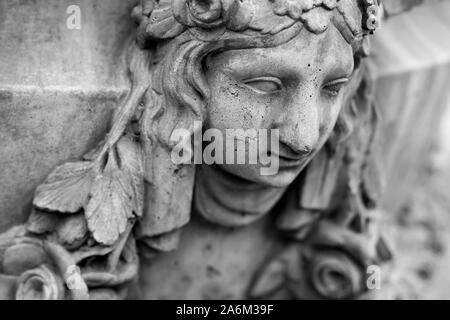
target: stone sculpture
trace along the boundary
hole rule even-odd
[[[378,120],[364,61],[369,52],[369,37],[381,23],[382,5],[376,0],[144,0],[131,14],[138,25],[136,40],[129,49],[129,71],[132,87],[123,104],[118,107],[109,133],[99,145],[77,162],[68,162],[56,168],[36,190],[29,221],[0,236],[0,292],[5,299],[74,299],[125,298],[138,273],[140,255],[157,259],[159,254],[176,250],[183,227],[189,223],[192,211],[223,227],[243,227],[270,213],[276,215],[277,223],[273,226],[286,241],[285,247],[262,266],[249,286],[248,298],[272,298],[285,291],[294,298],[356,298],[366,291],[366,268],[390,260],[391,255],[377,228],[377,204],[382,187],[379,169],[371,156],[371,148]],[[229,128],[256,129],[278,129],[280,133],[280,171],[274,176],[261,176],[257,165],[216,165],[174,164],[170,157],[176,142],[172,135],[175,129],[188,130],[192,136],[211,127],[223,131]]]

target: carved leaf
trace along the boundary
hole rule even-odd
[[[263,298],[268,296],[274,293],[282,287],[285,281],[285,264],[278,259],[274,259],[268,263],[251,288],[249,295],[250,295],[250,298],[257,299]]]
[[[90,172],[91,162],[77,162],[75,163],[68,163],[61,166],[52,172],[44,183],[37,188],[33,202],[34,206],[42,210],[53,211],[64,213],[75,213],[81,210],[87,201],[91,185],[91,176]]]
[[[27,230],[32,233],[40,235],[51,232],[55,231],[61,219],[61,216],[55,213],[41,212],[43,211],[33,210],[27,222]]]
[[[80,213],[72,215],[62,215],[58,213],[33,210],[27,222],[27,230],[32,233],[38,235],[49,234],[57,236],[58,243],[62,244],[67,249],[72,250],[82,244],[88,235],[88,231],[85,218],[83,213]]]
[[[129,219],[142,215],[143,192],[144,184],[141,152],[139,146],[127,138],[123,138],[118,143],[116,151],[110,150],[108,159],[105,167],[102,173],[95,178],[92,186],[91,197],[85,209],[85,213],[87,220],[89,229],[92,233],[95,240],[102,244],[110,245],[114,244],[125,230]]]
[[[127,137],[124,137],[118,142],[117,146],[118,154],[120,158],[122,169],[130,178],[133,191],[132,205],[134,213],[138,216],[142,216],[144,199],[144,170],[142,149],[141,146]]]
[[[132,218],[132,207],[130,201],[132,197],[132,190],[129,181],[124,173],[118,169],[117,165],[114,160],[110,160],[102,176],[98,177],[94,183],[91,198],[86,208],[85,214],[88,221],[88,226],[94,237],[100,243],[110,245],[114,243],[125,230],[128,218]]]
[[[68,249],[72,249],[77,247],[87,238],[88,232],[86,223],[85,218],[83,214],[80,214],[66,218],[61,221],[57,231],[58,238],[60,243],[64,245]]]
[[[296,244],[292,244],[274,252],[274,256],[269,259],[262,267],[257,274],[251,287],[249,293],[251,299],[271,299],[283,291],[289,283],[297,282],[300,278],[301,267],[299,251],[299,246]]]

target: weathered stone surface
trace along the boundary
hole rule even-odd
[[[0,232],[28,218],[35,188],[34,209],[29,223],[0,237],[0,255],[21,242],[44,249],[42,265],[20,276],[18,298],[32,296],[50,299],[69,297],[76,298],[97,297],[126,297],[126,285],[136,278],[139,262],[135,235],[144,254],[154,260],[141,262],[140,284],[144,298],[247,298],[253,285],[272,276],[265,289],[268,297],[325,298],[353,298],[365,291],[361,284],[367,265],[382,263],[392,257],[377,228],[380,191],[379,168],[386,173],[388,192],[382,203],[386,209],[396,211],[406,197],[407,186],[413,183],[433,135],[430,125],[437,123],[449,96],[441,94],[449,77],[448,45],[440,38],[449,25],[434,19],[435,27],[443,30],[435,39],[424,35],[423,17],[434,13],[429,7],[401,20],[393,20],[375,42],[371,80],[377,81],[377,98],[384,121],[375,152],[371,147],[377,121],[373,105],[370,80],[362,77],[366,70],[358,63],[343,97],[326,106],[320,95],[330,84],[318,82],[350,70],[367,52],[367,43],[348,31],[349,25],[327,28],[334,23],[348,24],[366,37],[374,31],[379,17],[352,4],[334,10],[343,3],[328,0],[315,9],[301,1],[290,7],[284,1],[256,3],[256,11],[246,2],[230,0],[223,10],[208,12],[208,7],[193,0],[188,8],[183,1],[146,1],[132,12],[138,24],[138,47],[131,43],[131,11],[135,3],[79,1],[82,14],[82,30],[69,30],[65,24],[66,8],[74,3],[52,1],[45,9],[37,3],[7,1],[0,4],[0,40],[7,45],[0,49],[0,95],[1,129],[0,167],[7,179],[0,182]],[[272,177],[262,177],[251,166],[223,167],[225,173],[198,167],[193,205],[195,166],[173,164],[170,159],[172,131],[179,126],[194,134],[193,120],[202,121],[204,129],[237,127],[251,128],[280,127],[282,142],[302,155],[303,163]],[[271,93],[276,81],[258,77],[249,79],[244,67],[250,65],[255,70],[281,70],[279,77],[290,81],[280,101],[262,94],[256,98],[249,91]],[[43,282],[53,294],[42,297],[27,286],[30,276]],[[106,134],[113,110],[117,111],[109,134],[96,150],[88,153]],[[296,226],[275,228],[275,214],[282,216],[278,221],[292,221]],[[210,98],[198,66],[206,66],[207,87],[213,88]],[[217,48],[227,49],[203,63],[203,56]],[[244,87],[223,76],[235,67],[234,76]],[[321,269],[343,277],[322,277]],[[392,4],[389,13],[398,13],[400,7]],[[245,29],[257,37],[239,35]],[[128,62],[124,57],[128,47],[132,48]],[[2,281],[10,287],[11,279],[3,276]],[[32,19],[20,16],[25,12],[32,12]],[[72,198],[73,187],[83,189]],[[410,146],[412,134],[419,138]],[[326,148],[313,156],[326,141]],[[301,18],[303,31],[295,24]],[[172,254],[154,255],[176,249]],[[339,85],[333,82],[331,92]]]
[[[437,5],[415,9],[406,15],[396,17],[384,24],[382,29],[375,36],[370,64],[377,87],[377,103],[379,104],[382,121],[375,154],[384,170],[385,189],[382,206],[390,216],[383,218],[393,225],[402,206],[411,199],[411,193],[420,182],[424,167],[437,136],[437,130],[440,126],[442,115],[450,103],[450,93],[448,89],[450,74],[450,15],[450,2]],[[169,255],[163,259],[143,265],[141,275],[147,298],[167,298],[172,294],[179,298],[191,297],[204,298],[241,297],[246,288],[238,284],[249,282],[253,269],[250,263],[238,272],[229,271],[240,266],[233,263],[236,250],[244,250],[240,237],[235,235],[227,243],[220,237],[199,236],[198,221],[194,220],[184,231],[183,240],[183,250]],[[212,247],[223,253],[222,257],[211,262],[215,269],[226,270],[212,277],[208,276],[207,265],[198,261],[209,261],[202,248]],[[272,242],[273,248],[265,244],[266,238],[254,244],[257,255],[250,249],[241,257],[248,257],[250,261],[258,261],[259,254],[271,252],[277,245]],[[168,282],[155,276],[158,269],[164,269],[168,266],[175,266],[179,272],[176,278]],[[218,283],[236,283],[229,292],[221,292]],[[399,236],[391,239],[395,251],[408,245],[401,242],[397,243]],[[252,235],[245,239],[255,239],[254,225],[241,231]],[[215,294],[204,294],[204,289],[214,285],[218,288]],[[395,294],[383,292],[381,298],[394,298]],[[161,294],[150,291],[151,286],[161,288]],[[412,261],[414,257],[406,257],[403,253],[403,260]],[[429,288],[427,295],[433,297],[433,289]],[[265,222],[269,225],[275,222],[269,219]],[[211,225],[209,233],[216,233]],[[402,267],[407,264],[402,261]]]
[[[114,1],[64,1],[52,0],[45,3],[8,0],[0,2],[0,114],[0,170],[2,174],[0,181],[0,230],[4,231],[12,225],[22,222],[28,217],[34,189],[56,165],[71,158],[78,158],[102,138],[108,128],[113,110],[128,89],[128,81],[124,73],[123,44],[127,41],[132,25],[129,15],[134,2]],[[82,13],[81,30],[70,30],[65,23],[69,16],[66,11],[70,5],[79,5]]]

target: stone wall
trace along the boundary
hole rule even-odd
[[[56,165],[73,157],[78,157],[102,138],[107,128],[110,117],[119,100],[129,88],[123,65],[123,49],[133,25],[129,16],[135,1],[107,0],[88,0],[72,1],[50,0],[46,2],[6,0],[0,2],[0,170],[0,232],[17,223],[23,222],[29,213],[31,200],[35,188]],[[66,12],[69,5],[79,5],[82,13],[82,29],[72,30],[67,28],[66,21],[69,16]]]

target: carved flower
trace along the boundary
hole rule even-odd
[[[24,275],[31,270],[38,268],[46,262],[46,256],[45,252],[41,246],[39,240],[30,240],[23,237],[26,231],[23,226],[13,228],[4,234],[0,235],[0,299],[29,299],[33,298],[27,294],[33,291],[31,288],[37,288],[40,286],[36,281],[36,286],[26,280]],[[38,293],[36,296],[40,296]]]
[[[283,251],[267,263],[258,273],[249,291],[250,298],[255,299],[271,299],[289,294],[300,300],[309,299],[345,299],[354,297],[364,292],[364,288],[365,272],[362,267],[344,252],[339,250],[317,248],[301,245],[299,246],[294,244]]]
[[[372,265],[378,265],[389,260],[391,255],[388,247],[380,236],[376,227],[376,213],[364,212],[365,216],[359,212],[359,218],[366,217],[365,225],[360,229],[354,230],[352,225],[348,225],[337,223],[328,219],[321,220],[315,227],[302,250],[302,256],[304,263],[304,268],[311,286],[321,297],[329,299],[346,299],[355,297],[367,291],[366,283],[367,268]],[[348,213],[349,207],[343,207],[342,212],[354,218],[356,213]],[[353,202],[352,207],[357,208]]]
[[[58,244],[43,240],[26,236],[26,226],[20,226],[13,229],[0,237],[0,299],[33,300],[57,300],[71,297],[76,300],[88,298],[87,287],[78,288],[67,290],[65,283],[64,273],[68,266],[74,265],[74,261],[71,253]]]
[[[364,290],[364,286],[363,282],[364,278],[363,272],[346,254],[339,252],[331,252],[316,252],[308,263],[308,274],[310,274],[310,282],[314,289],[323,297],[329,299],[346,299],[355,296]]]
[[[19,277],[17,281],[16,300],[57,300],[63,298],[65,290],[60,277],[54,274],[49,268],[42,264],[40,267],[26,271]]]
[[[12,230],[13,232],[0,241],[0,273],[14,280],[14,285],[2,289],[9,292],[10,298],[14,297],[18,300],[53,300],[60,299],[64,297],[65,290],[62,279],[58,274],[47,266],[53,264],[43,246],[43,242],[37,239],[23,237],[24,228],[17,228]]]
[[[232,30],[241,30],[248,26],[252,18],[251,6],[250,0],[245,1],[239,0],[175,0],[173,3],[173,12],[176,19],[182,24],[189,27],[197,27],[205,29],[212,29],[225,26]]]

